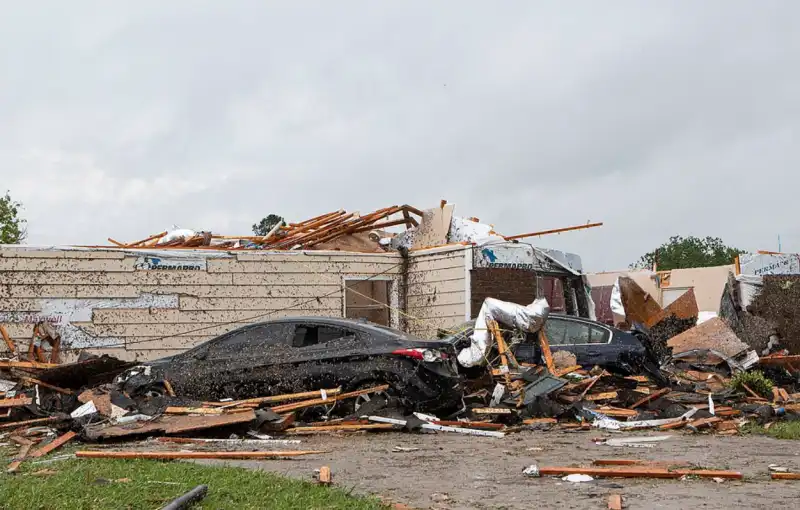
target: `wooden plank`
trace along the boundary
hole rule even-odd
[[[776,480],[800,480],[800,473],[771,473],[771,479]]]
[[[630,409],[611,407],[604,406],[599,408],[598,411],[603,414],[608,416],[615,417],[634,417],[638,415],[638,411]]]
[[[629,406],[629,409],[634,409],[651,401],[661,397],[671,392],[671,388],[664,388],[659,390],[644,397],[634,403],[633,405]]]
[[[170,452],[136,451],[117,452],[111,451],[79,451],[75,454],[77,458],[111,458],[134,459],[156,459],[161,460],[184,459],[261,459],[292,457],[330,453],[326,451],[253,451],[249,452],[215,451]]]
[[[553,418],[532,418],[523,420],[523,424],[527,425],[544,424],[554,424],[558,423],[557,419]]]
[[[249,422],[255,419],[255,414],[252,409],[247,409],[243,412],[230,414],[193,416],[189,415],[164,415],[154,421],[103,427],[98,429],[87,429],[87,436],[92,439],[111,438],[157,433],[176,434],[212,428]]]
[[[512,409],[504,408],[474,408],[470,410],[475,414],[482,415],[509,415],[513,413]]]
[[[0,409],[30,405],[32,402],[32,398],[18,398],[6,399],[0,400]]]
[[[585,399],[591,401],[607,400],[614,399],[618,397],[618,391],[611,391],[607,392],[591,395],[586,396]]]
[[[691,426],[696,428],[700,428],[713,425],[723,421],[723,419],[719,417],[712,417],[708,418],[704,418],[688,422],[686,426]]]
[[[224,413],[224,410],[219,408],[188,407],[167,407],[164,412],[167,414],[184,415],[219,415]]]
[[[28,456],[29,452],[33,445],[33,443],[29,444],[23,444],[17,454],[9,465],[7,469],[7,473],[11,474],[16,472],[19,468],[22,463]]]
[[[439,420],[431,422],[438,425],[454,427],[470,428],[477,429],[500,430],[505,427],[503,424],[486,422],[464,421],[458,421]]]
[[[177,396],[171,384],[167,379],[163,380],[163,384],[166,391],[169,396],[173,397]]]
[[[622,510],[622,499],[621,495],[617,494],[611,494],[608,498],[608,502],[607,506],[608,510]]]
[[[30,454],[30,457],[34,458],[41,457],[45,455],[62,446],[77,436],[77,432],[69,431],[64,434],[60,436],[48,444]]]
[[[5,327],[0,323],[0,333],[5,343],[8,350],[12,354],[16,352],[16,347],[13,341],[10,337]]]
[[[280,406],[273,407],[272,412],[281,413],[298,410],[303,408],[321,405],[328,405],[340,400],[344,400],[350,398],[371,393],[385,391],[389,389],[389,385],[383,385],[347,393],[341,394],[325,399],[316,399]]]
[[[539,332],[539,340],[546,367],[551,374],[554,373],[554,365],[553,361],[552,354],[546,334],[543,327]]]
[[[19,378],[25,382],[32,385],[38,385],[55,391],[67,395],[73,395],[74,393],[73,391],[65,389],[46,383],[34,378],[24,376]]]
[[[560,369],[556,369],[554,373],[552,374],[558,377],[562,377],[578,370],[581,368],[581,365],[575,365],[573,366],[567,367]]]
[[[6,361],[0,361],[0,368],[9,368],[32,369],[44,369],[53,368],[59,365],[55,364],[34,362]]]
[[[742,387],[746,390],[746,392],[750,394],[753,398],[767,400],[765,399],[764,399],[757,393],[747,386],[746,384],[742,383]]]
[[[596,477],[631,478],[655,478],[678,479],[684,476],[694,476],[703,478],[743,479],[742,473],[732,471],[712,470],[679,469],[671,470],[665,469],[618,467],[611,468],[575,467],[539,467],[539,475],[547,475],[560,476],[574,474],[584,474]]]
[[[7,423],[0,424],[0,430],[11,429],[21,427],[25,427],[33,425],[40,425],[52,423],[57,423],[69,419],[68,414],[63,416],[57,416],[44,418],[40,418],[34,419],[15,422]]]
[[[396,427],[392,424],[380,424],[352,424],[310,427],[294,427],[286,430],[285,433],[292,435],[304,435],[317,433],[350,431],[375,430],[394,430]]]
[[[323,485],[330,485],[332,482],[331,475],[331,471],[329,466],[321,466],[319,473],[319,483]]]

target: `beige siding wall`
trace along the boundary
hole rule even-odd
[[[172,354],[247,323],[292,315],[343,316],[342,284],[345,277],[367,277],[378,275],[392,279],[394,292],[398,291],[403,259],[397,254],[363,254],[338,252],[284,253],[233,253],[209,258],[209,253],[176,250],[155,254],[167,262],[172,259],[200,261],[200,270],[170,269],[143,269],[137,263],[144,254],[119,250],[42,250],[3,246],[0,250],[0,320],[17,344],[27,348],[35,321],[46,320],[53,322],[61,333],[66,347],[110,354],[127,359],[150,359]]]
[[[411,253],[408,270],[406,305],[408,316],[408,333],[425,338],[435,338],[438,328],[449,328],[465,321],[469,299],[468,265],[472,265],[469,247],[458,246]]]

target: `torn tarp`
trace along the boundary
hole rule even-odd
[[[461,350],[458,356],[459,363],[465,367],[479,366],[485,364],[487,355],[492,343],[491,333],[488,328],[488,323],[492,320],[504,325],[513,327],[524,332],[536,332],[542,327],[549,314],[549,306],[545,298],[536,299],[531,305],[524,306],[488,297],[484,302],[478,314],[471,339],[470,346]]]

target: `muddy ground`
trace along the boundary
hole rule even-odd
[[[722,509],[740,508],[761,509],[789,508],[800,494],[800,481],[769,481],[768,465],[777,464],[800,472],[800,441],[782,441],[760,436],[728,437],[672,433],[671,438],[651,448],[614,447],[594,444],[592,438],[666,435],[666,433],[613,434],[595,431],[563,432],[526,432],[497,439],[440,433],[436,434],[380,433],[339,436],[303,436],[298,449],[325,449],[332,453],[288,460],[264,461],[235,461],[230,464],[271,471],[300,479],[311,479],[314,470],[323,465],[330,465],[336,486],[353,488],[356,493],[381,495],[415,508],[468,509],[527,509],[534,508],[607,509],[608,494],[623,494],[624,508],[636,509],[683,508]],[[679,480],[597,479],[593,482],[576,484],[552,477],[534,479],[523,476],[522,470],[533,462],[542,465],[586,465],[599,458],[625,458],[688,462],[701,467],[742,471],[745,481]],[[392,453],[393,446],[417,447],[418,452]]]

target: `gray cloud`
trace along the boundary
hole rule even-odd
[[[533,2],[385,3],[365,2],[140,2],[126,6],[101,2],[43,2],[5,9],[0,24],[0,170],[3,185],[25,203],[31,244],[76,244],[138,239],[174,224],[231,233],[246,233],[253,222],[273,211],[298,220],[342,207],[365,211],[398,202],[431,207],[443,197],[457,204],[457,213],[481,218],[509,234],[604,220],[604,228],[539,239],[540,245],[580,252],[588,269],[620,269],[673,234],[717,235],[745,249],[774,249],[780,233],[784,249],[800,251],[792,189],[797,184],[800,38],[792,25],[800,6],[790,1],[719,1],[537,3]]]

